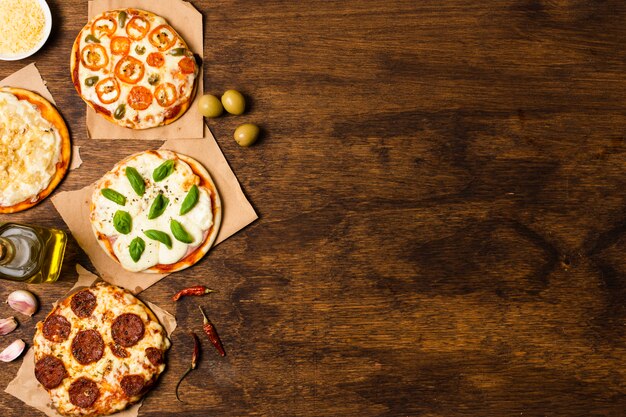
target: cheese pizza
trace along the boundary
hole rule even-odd
[[[134,9],[120,9],[105,12],[91,19],[76,37],[71,54],[71,74],[74,86],[83,99],[98,113],[114,123],[133,129],[144,129],[172,123],[184,114],[193,100],[199,70],[194,56],[182,38],[162,17],[146,11]]]
[[[124,289],[103,282],[73,294],[56,305],[43,322],[37,323],[33,342],[35,366],[35,377],[50,394],[52,406],[64,416],[96,416],[107,415],[123,409],[139,400],[156,381],[165,368],[165,353],[170,346],[170,342],[154,313],[140,301]]]
[[[100,245],[110,257],[120,263],[124,269],[135,272],[166,273],[181,270],[194,264],[206,254],[216,238],[221,221],[222,212],[220,198],[214,183],[205,168],[197,161],[187,156],[170,151],[160,150],[137,153],[123,160],[97,182],[91,200],[90,219],[94,233]]]
[[[60,182],[68,170],[71,153],[71,147],[68,129],[62,117],[51,103],[37,94],[27,90],[3,86],[0,90],[0,213],[11,213],[21,211],[31,207],[47,197]]]

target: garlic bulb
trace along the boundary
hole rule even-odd
[[[21,313],[26,315],[31,316],[37,311],[38,306],[38,302],[36,297],[31,292],[24,290],[18,290],[11,293],[8,297],[7,302],[11,308]]]
[[[0,353],[0,361],[6,362],[10,362],[18,358],[25,349],[25,342],[19,338],[12,343]]]
[[[0,335],[5,335],[11,332],[16,329],[18,324],[14,317],[8,317],[10,318],[0,319]]]

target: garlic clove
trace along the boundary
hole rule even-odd
[[[24,290],[18,290],[9,294],[7,301],[10,307],[19,312],[26,315],[31,316],[37,311],[38,305],[38,301],[36,297],[31,292]]]
[[[25,349],[25,342],[19,338],[12,343],[0,353],[0,361],[6,362],[10,362],[18,358]]]
[[[8,317],[10,318],[0,319],[0,335],[5,335],[11,332],[16,329],[18,324],[14,317]]]

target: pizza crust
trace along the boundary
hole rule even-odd
[[[82,80],[79,75],[79,68],[81,64],[80,53],[81,40],[84,33],[90,31],[93,22],[98,15],[89,21],[80,31],[73,44],[70,56],[70,60],[71,78],[75,88],[81,97],[95,112],[111,122],[127,128],[142,129],[168,125],[182,117],[191,105],[197,92],[198,84],[198,77],[202,75],[199,69],[199,63],[196,59],[196,71],[190,95],[182,102],[173,107],[168,108],[162,122],[155,126],[141,127],[131,126],[122,122],[126,119],[119,120],[115,119],[112,112],[101,104],[85,98],[82,89],[83,89]],[[118,9],[108,11],[102,14],[124,11],[130,16],[139,16],[151,19],[159,16],[148,11],[136,9]],[[185,49],[190,50],[184,40],[180,35],[176,34],[178,41],[182,44]],[[146,52],[141,60],[145,65],[145,57],[149,54]],[[111,53],[109,49],[107,53]]]
[[[210,227],[204,234],[204,241],[190,253],[177,262],[172,264],[158,264],[142,271],[146,273],[171,273],[185,269],[195,264],[208,252],[215,241],[221,224],[222,214],[221,200],[215,184],[210,175],[203,165],[194,159],[185,155],[173,151],[161,150],[151,150],[131,155],[118,163],[110,172],[118,170],[127,163],[143,153],[152,153],[157,155],[164,160],[171,159],[179,159],[188,164],[200,181],[197,185],[206,189],[210,196],[213,221]],[[98,231],[92,218],[90,218],[93,231],[98,242],[101,247],[110,258],[121,264],[113,249],[113,242],[110,236],[108,236]],[[106,188],[107,185],[101,179],[94,188],[94,196],[98,194],[102,188]],[[90,213],[96,209],[93,197],[90,206]]]
[[[26,100],[30,103],[36,106],[43,118],[52,123],[57,130],[61,138],[61,145],[60,159],[57,163],[55,172],[47,187],[34,196],[16,204],[9,206],[0,206],[0,213],[13,213],[25,210],[37,204],[49,195],[58,185],[65,175],[69,167],[71,155],[71,146],[69,132],[64,120],[55,107],[48,101],[39,95],[31,91],[19,88],[9,87],[1,87],[0,92],[7,92],[13,94],[20,100]]]

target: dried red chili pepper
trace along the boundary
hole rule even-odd
[[[196,368],[197,362],[200,352],[200,342],[197,336],[194,332],[189,332],[189,335],[193,338],[194,346],[190,367],[186,370],[179,380],[175,389],[176,397],[178,401],[182,402],[179,397],[179,387],[181,383],[188,373],[192,370]]]
[[[200,286],[195,286],[183,289],[178,292],[172,297],[173,301],[177,301],[182,297],[191,295],[198,296],[204,295],[215,291],[210,289],[205,286],[199,285]]]
[[[214,326],[209,320],[200,306],[198,306],[203,316],[204,321],[203,328],[204,331],[207,336],[216,349],[217,349],[221,356],[225,356],[226,354],[220,339]]]

